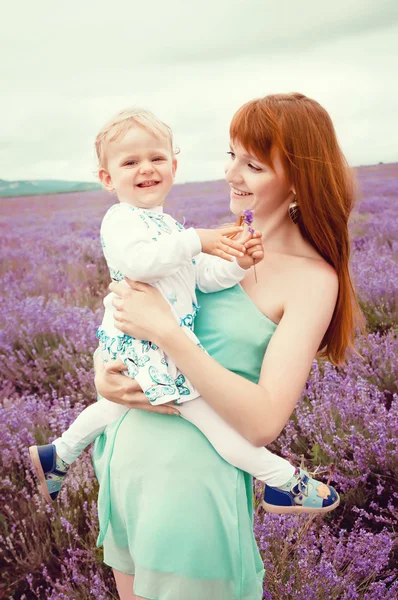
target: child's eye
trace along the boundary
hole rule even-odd
[[[161,161],[166,159],[162,157],[161,157],[157,157],[152,160],[154,161]]]
[[[130,166],[136,164],[135,161],[127,161],[125,164],[125,166]]]
[[[253,165],[249,163],[248,165],[251,170],[255,172],[259,172],[263,169],[258,168]]]
[[[233,159],[234,157],[235,159],[235,153],[231,151],[228,151],[227,154],[228,155]]]

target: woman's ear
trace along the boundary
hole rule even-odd
[[[106,190],[110,192],[114,191],[114,188],[111,177],[109,173],[106,169],[102,168],[101,168],[98,173],[99,178],[102,184],[105,188]]]

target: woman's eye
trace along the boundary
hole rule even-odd
[[[259,172],[263,169],[258,168],[253,165],[249,163],[248,165],[250,169],[254,171],[255,172]]]
[[[235,158],[235,154],[231,151],[228,151],[227,154],[228,155],[232,158]]]

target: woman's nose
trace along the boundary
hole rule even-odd
[[[231,184],[232,183],[237,183],[242,182],[242,178],[237,167],[235,163],[231,163],[229,160],[228,162],[225,166],[225,169],[224,169],[226,181]]]

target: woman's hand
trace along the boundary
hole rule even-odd
[[[129,287],[119,283],[113,282],[109,285],[109,289],[119,297],[111,300],[116,310],[114,314],[115,324],[118,329],[132,337],[143,340],[149,340],[161,346],[159,342],[164,335],[172,335],[178,325],[172,314],[170,306],[157,289],[148,284],[140,282],[134,282],[125,277]]]
[[[97,391],[105,398],[109,400],[126,406],[151,412],[174,415],[180,415],[179,411],[170,405],[161,405],[155,406],[151,405],[138,383],[133,379],[120,373],[125,370],[125,366],[122,360],[118,359],[107,363],[103,363],[99,356],[94,358],[95,366],[95,377],[94,381]]]

